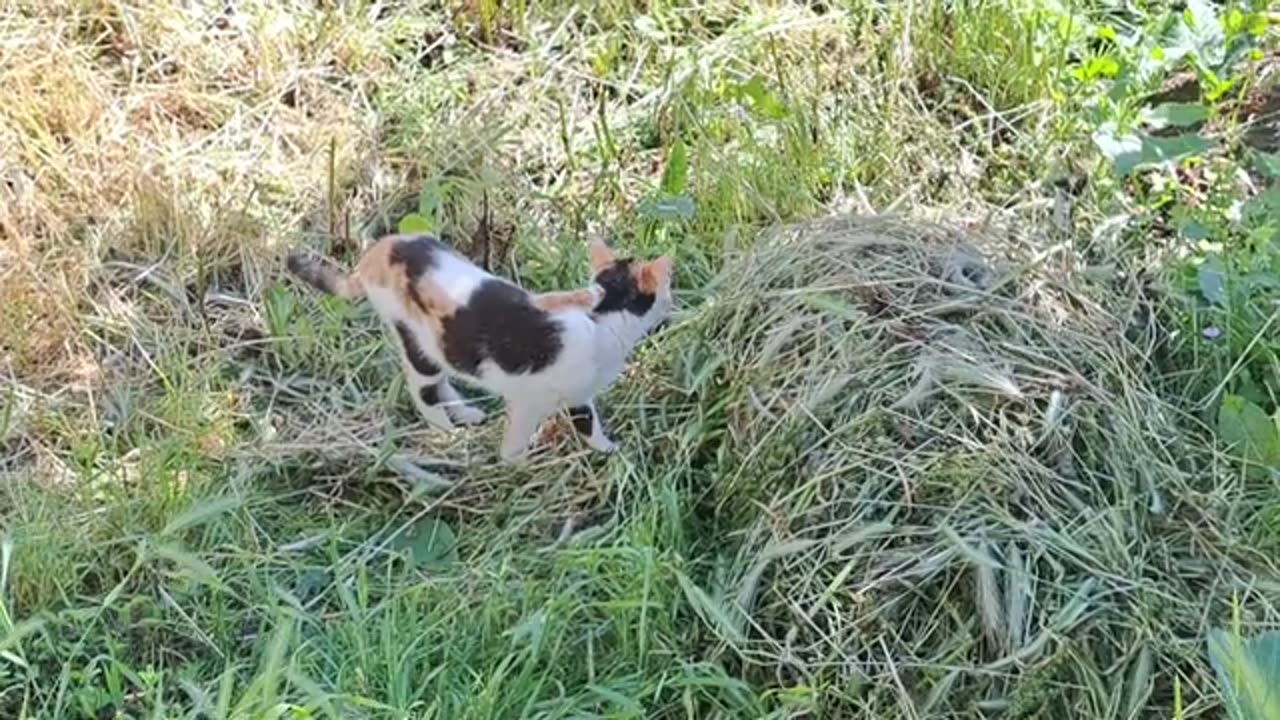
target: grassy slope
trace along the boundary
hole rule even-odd
[[[920,208],[962,219],[984,218],[995,203],[1021,206],[1028,221],[1048,215],[1046,180],[1068,172],[1088,142],[1064,66],[1069,32],[1025,3],[946,16],[927,2],[884,11],[853,2],[845,13],[724,0],[656,11],[637,22],[615,2],[483,19],[349,4],[323,14],[308,3],[200,10],[109,1],[23,4],[0,11],[0,194],[0,330],[5,338],[5,412],[0,418],[0,470],[15,472],[0,488],[0,629],[0,715],[90,717],[115,708],[136,717],[265,717],[284,699],[347,717],[765,716],[841,704],[910,716],[911,693],[891,687],[866,696],[819,673],[742,674],[706,596],[742,542],[718,513],[715,478],[693,470],[692,457],[651,451],[648,439],[679,431],[679,447],[702,453],[724,432],[715,409],[658,402],[684,347],[662,338],[648,347],[606,411],[626,451],[612,460],[595,459],[567,440],[556,454],[518,471],[490,464],[497,427],[443,437],[417,424],[369,311],[296,293],[280,277],[280,249],[304,242],[347,256],[363,219],[399,215],[425,179],[449,176],[446,225],[465,247],[487,245],[504,267],[535,288],[559,287],[585,279],[584,233],[602,227],[635,253],[675,252],[686,306],[696,309],[726,252],[750,242],[758,226],[836,209]],[[396,536],[421,517],[444,518],[457,534],[457,563],[423,573],[395,558]],[[657,189],[677,143],[687,149],[687,184],[697,215],[685,224],[647,220],[636,208]],[[1106,204],[1089,195],[1079,215],[1087,227]],[[1211,688],[1193,687],[1192,706],[1211,707]]]

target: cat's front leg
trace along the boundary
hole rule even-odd
[[[569,408],[569,414],[576,431],[584,437],[589,447],[599,452],[610,453],[616,451],[617,446],[606,434],[599,415],[592,400],[582,405]]]

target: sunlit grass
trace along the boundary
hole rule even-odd
[[[1121,189],[1093,153],[1094,89],[1071,74],[1092,35],[1041,3],[692,3],[468,3],[457,13],[429,5],[127,2],[15,3],[0,10],[0,717],[52,717],[729,717],[1173,716],[1219,712],[1204,633],[1225,623],[1239,594],[1245,631],[1277,621],[1275,487],[1215,444],[1190,398],[1156,375],[1144,337],[1126,336],[1145,301],[1114,275],[1138,254],[1108,234]],[[305,244],[346,262],[420,203],[427,186],[441,232],[496,271],[545,290],[586,280],[585,239],[601,234],[631,253],[676,256],[680,318],[643,348],[601,407],[624,452],[598,458],[565,432],[548,453],[517,469],[496,463],[497,424],[444,435],[417,420],[371,311],[298,289],[282,274],[282,249]],[[793,246],[777,239],[788,223],[848,211],[910,218],[798,226]],[[954,253],[949,238],[981,245]]]

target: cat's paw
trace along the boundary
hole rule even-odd
[[[477,425],[483,423],[487,417],[487,413],[479,408],[464,403],[460,403],[449,407],[449,413],[454,422],[459,425]]]
[[[440,430],[451,430],[455,428],[455,424],[450,414],[443,407],[437,406],[419,407],[420,416],[426,421],[428,425]]]
[[[616,452],[618,449],[618,445],[606,436],[602,435],[599,435],[588,438],[587,443],[590,448],[598,452],[609,454]]]

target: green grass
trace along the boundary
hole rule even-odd
[[[1215,626],[1252,633],[1279,621],[1280,465],[1277,168],[1263,106],[1277,91],[1276,31],[1264,3],[1238,3],[1210,18],[1199,3],[1127,13],[1103,3],[621,3],[468,3],[455,13],[422,2],[254,5],[104,2],[20,3],[0,10],[0,560],[0,718],[1175,717],[1217,717],[1223,706],[1205,645]],[[305,244],[350,263],[365,241],[411,214],[504,274],[540,290],[584,283],[586,238],[602,234],[632,254],[676,256],[680,318],[645,344],[602,408],[623,453],[599,458],[570,437],[522,468],[497,464],[498,424],[444,435],[416,419],[372,311],[301,290],[284,276],[282,250]],[[1181,83],[1194,121],[1153,128],[1151,93]],[[1208,147],[1127,171],[1124,151],[1186,148],[1190,135]],[[1193,46],[1192,62],[1153,61]],[[941,238],[981,246],[957,256]]]

